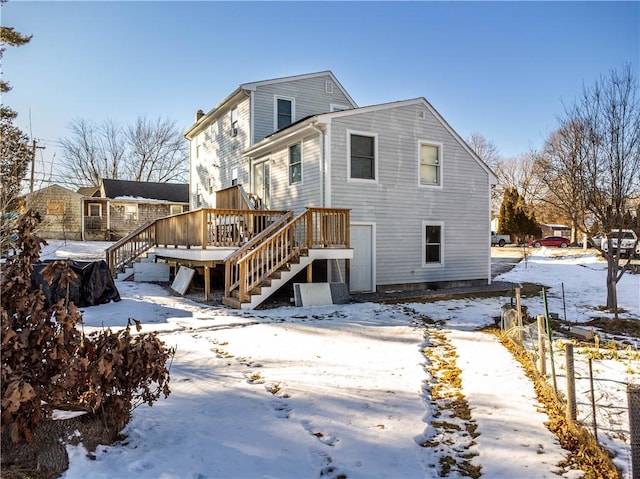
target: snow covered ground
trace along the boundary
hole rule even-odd
[[[143,331],[158,331],[167,345],[178,348],[171,369],[171,395],[153,406],[136,408],[121,443],[99,447],[91,460],[82,446],[69,447],[70,467],[63,478],[209,479],[214,478],[436,478],[447,465],[451,466],[447,477],[463,477],[463,467],[477,467],[486,478],[522,478],[581,477],[581,471],[563,471],[558,465],[566,454],[543,424],[547,419],[523,370],[493,334],[478,331],[493,322],[507,298],[466,299],[393,305],[368,303],[300,308],[290,307],[244,312],[199,304],[171,294],[158,285],[117,282],[123,301],[84,309],[85,332],[100,327],[122,328],[130,317],[143,321]],[[596,308],[605,302],[605,264],[594,256],[580,252],[542,249],[497,280],[540,283],[549,287],[549,309],[563,314],[562,285],[568,320],[583,323],[594,317],[608,317]],[[620,343],[618,359],[609,354],[595,362],[599,406],[604,406],[598,417],[599,439],[616,454],[615,461],[626,479],[631,477],[629,435],[625,384],[640,381],[637,337],[624,344]],[[435,357],[454,362],[461,371],[461,389],[470,410],[469,419],[454,415],[436,399]],[[640,275],[625,275],[618,287],[619,303],[626,310],[622,317],[640,321]],[[540,296],[522,300],[532,315],[544,312]],[[589,402],[580,398],[578,419],[588,423]],[[64,257],[65,248],[50,245],[46,257]],[[556,355],[560,384],[563,357]],[[66,245],[69,252],[79,252],[73,245]]]

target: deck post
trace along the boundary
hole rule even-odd
[[[307,283],[313,283],[313,272],[312,263],[310,263],[306,268],[307,277],[306,279]]]
[[[207,236],[208,227],[207,222],[207,209],[203,208],[201,212],[202,216],[201,221],[201,246],[203,250],[206,249],[207,245],[208,245]]]
[[[208,301],[210,297],[210,270],[209,265],[205,265],[204,268],[204,273],[205,293],[205,301]]]

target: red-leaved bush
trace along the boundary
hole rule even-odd
[[[0,268],[1,320],[1,408],[2,431],[9,433],[13,442],[31,442],[34,428],[40,422],[50,418],[54,408],[74,408],[101,415],[106,427],[121,429],[129,421],[132,408],[144,403],[151,406],[161,395],[168,396],[170,392],[168,362],[173,356],[174,350],[167,348],[155,333],[141,334],[139,322],[129,318],[125,329],[115,333],[109,329],[87,335],[78,327],[82,321],[82,315],[68,297],[46,308],[44,294],[33,286],[31,280],[32,266],[39,258],[42,241],[33,233],[40,220],[39,215],[28,212],[18,222],[18,255],[9,258]],[[48,284],[56,277],[61,288],[67,288],[76,275],[64,260],[49,265],[41,272]]]

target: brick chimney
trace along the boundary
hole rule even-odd
[[[196,112],[195,117],[195,121],[198,122],[204,115],[204,113],[202,109],[200,109]]]

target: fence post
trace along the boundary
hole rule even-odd
[[[595,395],[593,375],[592,360],[590,356],[588,362],[589,368],[590,390],[590,396],[592,409],[593,423],[594,436],[597,442],[598,439],[597,426],[597,421],[596,412],[597,414],[595,399]]]
[[[538,335],[538,345],[539,361],[538,366],[539,372],[542,376],[546,376],[546,358],[545,349],[546,351],[545,343],[546,335],[544,319],[544,315],[537,315]]]
[[[629,416],[630,436],[631,456],[632,468],[632,479],[640,479],[640,384],[627,384],[628,406]]]
[[[521,306],[521,288],[515,288],[516,302],[517,321],[518,333],[519,342],[522,346],[524,343],[524,339],[523,322]]]
[[[576,411],[575,379],[573,342],[565,341],[565,350],[567,390],[566,418],[571,424],[575,421],[577,416]]]

